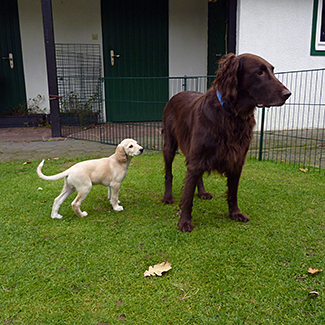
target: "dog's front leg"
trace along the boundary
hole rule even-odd
[[[111,189],[109,185],[108,187],[108,199],[110,202],[111,198]],[[120,201],[120,200],[117,201],[119,205]]]
[[[115,184],[111,184],[109,188],[109,194],[110,202],[112,206],[115,211],[122,211],[123,209],[123,207],[119,205],[120,201],[118,199],[119,190],[120,186],[120,183],[113,183]]]
[[[243,214],[242,213],[238,207],[238,202],[237,197],[238,191],[239,181],[241,174],[241,168],[239,172],[237,172],[227,173],[228,197],[227,195],[227,197],[229,210],[229,215],[231,219],[242,222],[247,222],[250,220],[249,217]]]
[[[181,215],[180,220],[178,224],[178,229],[184,232],[191,232],[194,228],[191,220],[192,218],[191,214],[192,212],[193,200],[195,189],[199,179],[203,173],[199,173],[198,171],[192,170],[188,168],[185,179],[184,187],[182,195],[180,207],[181,207]]]

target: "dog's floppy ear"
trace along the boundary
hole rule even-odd
[[[221,92],[222,100],[232,102],[237,98],[237,93],[238,83],[237,74],[239,66],[239,60],[234,53],[229,53],[222,57],[219,63],[219,68],[217,72],[216,78],[213,84],[214,90]]]
[[[123,147],[120,145],[118,145],[116,149],[115,154],[117,158],[117,160],[123,163],[127,162],[128,158],[128,157],[125,152]]]

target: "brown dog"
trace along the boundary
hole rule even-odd
[[[181,202],[181,216],[177,227],[184,232],[193,230],[191,216],[194,192],[197,185],[199,198],[210,199],[214,196],[205,191],[202,179],[203,172],[210,172],[214,170],[226,176],[228,185],[227,196],[230,218],[243,222],[249,221],[248,217],[240,212],[237,202],[237,196],[239,181],[247,152],[252,138],[255,121],[254,115],[255,107],[272,106],[282,106],[292,93],[274,76],[272,65],[262,58],[251,54],[244,54],[237,56],[231,53],[226,55],[220,60],[219,69],[212,87],[204,94],[199,92],[189,91],[179,93],[172,97],[165,107],[163,116],[164,130],[164,145],[163,152],[165,163],[165,191],[163,203],[174,203],[172,192],[172,164],[178,145],[186,157],[187,170]]]

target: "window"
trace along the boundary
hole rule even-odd
[[[325,0],[314,0],[313,20],[312,29],[311,51],[311,55],[325,55]]]

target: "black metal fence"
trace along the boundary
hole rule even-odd
[[[269,160],[288,163],[300,167],[310,167],[315,170],[325,168],[325,92],[324,85],[325,69],[316,69],[314,70],[296,71],[276,74],[279,80],[285,84],[290,90],[293,93],[284,106],[258,109],[256,114],[257,124],[255,136],[250,148],[250,156],[255,157],[260,160]]]
[[[301,167],[309,166],[316,170],[325,168],[325,99],[324,80],[325,68],[316,70],[298,71],[275,74],[293,93],[284,106],[279,107],[263,108],[257,108],[255,114],[257,122],[252,143],[249,152],[249,157],[261,160],[269,160],[283,162]],[[96,121],[92,120],[80,125],[63,126],[63,135],[73,138],[96,141],[116,145],[124,138],[129,137],[134,138],[146,148],[153,150],[162,150],[163,140],[161,135],[162,127],[161,119],[154,121],[141,121],[141,113],[137,121],[131,122],[105,122],[110,108],[114,106],[114,98],[105,98],[101,111]],[[214,80],[215,76],[191,77],[184,76],[164,78],[167,85],[167,99],[180,91],[191,90],[205,92]],[[130,98],[118,98],[120,108],[123,104],[129,110],[142,104],[148,105],[144,98]],[[166,102],[156,100],[154,107],[158,110],[158,115],[162,117],[163,109]],[[127,78],[128,85],[136,88],[140,78]],[[154,83],[154,77],[149,82]],[[101,82],[106,82],[105,77]],[[114,81],[110,77],[109,82]]]

